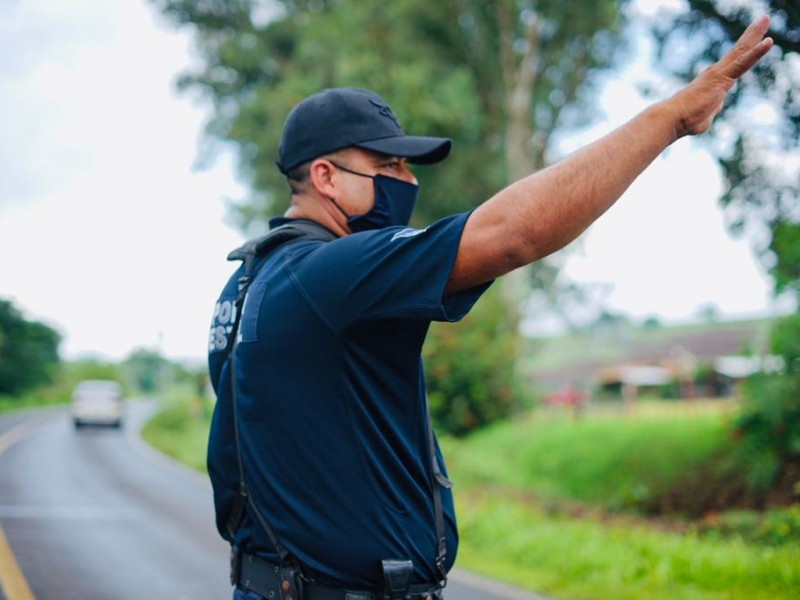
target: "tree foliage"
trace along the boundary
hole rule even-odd
[[[239,152],[243,174],[252,184],[252,196],[239,210],[242,225],[283,210],[288,195],[284,179],[274,166],[281,125],[289,109],[305,96],[327,86],[369,87],[387,98],[408,132],[453,137],[456,148],[445,167],[418,170],[424,195],[416,219],[425,221],[474,207],[509,181],[546,165],[554,132],[586,120],[588,94],[597,72],[613,63],[624,18],[625,0],[562,2],[555,0],[463,0],[384,2],[343,0],[277,1],[151,0],[172,22],[193,27],[203,62],[198,70],[181,76],[180,87],[198,92],[213,103],[214,113],[207,129],[212,138],[234,143]]]
[[[173,367],[159,352],[145,348],[138,348],[130,353],[120,367],[132,389],[141,394],[151,395],[161,391],[166,380],[171,378]]]
[[[175,24],[193,27],[202,61],[198,69],[181,77],[180,86],[211,101],[214,111],[207,128],[211,139],[232,143],[239,153],[241,172],[251,184],[251,196],[235,209],[243,229],[284,210],[288,197],[287,185],[274,164],[283,121],[290,108],[306,96],[326,87],[366,87],[386,97],[408,133],[452,137],[455,148],[445,165],[414,170],[423,191],[412,222],[420,226],[443,216],[471,209],[511,181],[546,166],[553,158],[556,133],[591,121],[589,102],[597,74],[614,63],[620,43],[627,0],[586,0],[570,2],[555,0],[408,0],[382,3],[375,0],[150,0],[163,14]],[[434,326],[426,353],[432,407],[437,420],[460,434],[510,411],[515,402],[512,386],[519,318],[513,302],[501,309],[498,296],[480,301],[487,308],[481,317],[449,331]],[[530,278],[534,284],[550,285],[556,281],[555,268],[543,265]]]
[[[656,28],[664,64],[681,77],[689,78],[699,69],[717,59],[739,36],[756,15],[767,12],[772,18],[769,34],[775,41],[775,50],[746,77],[742,79],[714,126],[712,141],[726,183],[721,202],[734,231],[747,230],[773,278],[776,293],[797,293],[800,289],[800,204],[798,197],[800,166],[800,4],[794,0],[743,0],[737,1],[687,0],[688,11]],[[800,312],[777,322],[773,329],[771,351],[783,358],[785,367],[782,373],[760,374],[750,380],[745,388],[745,406],[735,425],[745,462],[748,466],[747,478],[751,488],[764,491],[800,467]]]
[[[123,383],[123,379],[118,364],[110,362],[94,357],[90,357],[71,361],[65,364],[62,370],[63,378],[69,387],[69,392],[79,382],[85,380],[111,380]]]
[[[515,376],[518,336],[506,314],[509,305],[501,296],[501,288],[496,286],[488,291],[458,327],[443,323],[434,323],[423,350],[430,409],[434,421],[439,429],[460,437],[493,421],[504,418],[524,408],[530,399],[529,394],[523,394],[519,388]]]
[[[771,334],[771,353],[782,358],[783,368],[778,372],[760,374],[747,382],[744,408],[735,423],[742,450],[743,461],[748,467],[747,479],[752,488],[759,490],[768,489],[789,469],[794,469],[794,478],[800,473],[800,313],[782,318],[776,323]]]
[[[800,149],[797,142],[800,137],[800,4],[792,0],[743,0],[736,2],[717,0],[687,0],[688,10],[656,26],[662,64],[682,78],[688,79],[705,66],[717,60],[741,34],[756,15],[766,12],[773,17],[768,35],[775,40],[775,50],[735,87],[728,104],[716,121],[712,133],[713,147],[724,175],[725,187],[721,202],[734,231],[749,230],[758,250],[775,279],[776,291],[797,291],[800,284],[800,250],[797,246],[797,236],[800,225],[800,203],[798,199],[798,182],[800,178]]]
[[[55,330],[41,322],[26,319],[10,301],[0,299],[0,394],[14,395],[50,382],[59,363],[58,346],[60,342],[60,336]]]

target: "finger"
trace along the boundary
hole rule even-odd
[[[752,44],[756,43],[763,38],[769,28],[770,22],[770,17],[765,14],[753,21],[747,28],[740,37],[739,41]]]
[[[752,67],[771,49],[773,42],[771,38],[763,38],[769,28],[770,20],[769,15],[763,15],[748,26],[731,50],[719,61],[726,75],[734,79],[739,77]]]
[[[729,74],[731,77],[738,78],[753,67],[773,46],[773,42],[772,38],[766,38],[760,41],[757,45],[735,59]]]

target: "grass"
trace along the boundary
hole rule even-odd
[[[625,600],[719,600],[726,599],[771,600],[800,598],[800,547],[793,545],[776,547],[748,544],[737,538],[716,539],[685,532],[664,530],[622,519],[608,521],[548,514],[539,508],[495,494],[473,494],[468,490],[460,490],[457,496],[461,540],[457,565],[562,599]]]
[[[196,400],[188,400],[173,397],[144,427],[141,433],[143,439],[155,448],[200,472],[206,472],[206,454],[209,420],[208,411]]]
[[[69,399],[69,395],[54,395],[48,392],[37,391],[24,394],[20,396],[6,396],[0,395],[0,413],[14,411],[51,406],[68,403]]]
[[[444,444],[453,478],[467,485],[497,485],[533,490],[541,497],[586,502],[614,509],[634,507],[673,482],[688,467],[708,459],[727,444],[727,418],[724,413],[707,411],[693,414],[641,415],[636,418],[626,418],[617,414],[576,420],[534,412],[523,420],[490,428],[464,440],[447,440]]]
[[[717,525],[654,521],[626,513],[609,513],[596,506],[617,508],[666,483],[727,443],[724,404],[696,405],[690,410],[675,414],[680,405],[659,404],[639,410],[635,419],[617,414],[595,415],[578,421],[536,413],[517,422],[498,425],[463,440],[441,439],[455,488],[460,534],[457,565],[560,599],[603,600],[733,600],[800,599],[800,507],[760,515],[740,512],[721,516]],[[172,402],[144,428],[144,437],[152,444],[198,470],[204,472],[208,416],[195,402]]]
[[[668,487],[683,472],[719,453],[728,443],[729,406],[718,403],[673,404],[663,402],[639,408],[635,417],[613,413],[576,420],[538,412],[514,423],[499,424],[464,440],[446,439],[442,443],[456,491],[461,540],[457,564],[562,599],[765,599],[800,598],[800,507],[763,514],[740,512],[704,524],[649,519],[597,509],[619,509],[638,505],[650,495]]]

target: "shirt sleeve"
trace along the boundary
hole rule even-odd
[[[443,321],[457,321],[464,317],[492,282],[443,298],[443,294],[453,266],[462,232],[469,214],[465,213],[441,219],[425,229],[395,227],[353,234],[313,248],[298,246],[287,250],[285,266],[294,284],[319,316],[334,330],[340,331],[356,321],[374,319],[423,319]]]

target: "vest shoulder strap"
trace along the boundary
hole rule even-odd
[[[265,257],[282,245],[287,242],[297,240],[310,240],[331,241],[337,237],[333,232],[313,221],[302,219],[296,219],[273,229],[261,236],[249,240],[239,247],[230,252],[226,258],[230,261],[240,260],[245,261],[252,260],[256,257]]]
[[[334,233],[314,221],[303,219],[295,219],[273,229],[261,236],[249,240],[239,247],[230,252],[226,259],[230,261],[243,261],[243,274],[238,279],[238,292],[236,300],[236,314],[233,326],[233,334],[229,337],[228,352],[232,350],[234,339],[237,333],[241,311],[248,287],[267,257],[281,246],[289,242],[306,240],[331,241],[337,237]]]
[[[236,301],[236,308],[232,331],[229,337],[227,352],[231,358],[231,393],[234,406],[234,429],[240,478],[239,492],[227,520],[226,528],[229,539],[232,541],[243,517],[245,505],[248,501],[252,504],[252,497],[248,494],[242,462],[238,431],[238,420],[236,416],[236,381],[235,348],[241,314],[248,287],[267,257],[285,243],[303,240],[333,241],[337,237],[333,232],[313,221],[301,219],[296,219],[273,229],[261,236],[250,240],[228,254],[228,261],[243,260],[244,271],[238,280],[238,293]],[[277,539],[269,525],[265,522],[257,508],[253,505],[254,510],[283,561],[288,558],[288,551]]]

